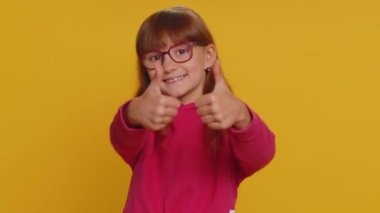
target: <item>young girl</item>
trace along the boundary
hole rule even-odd
[[[136,46],[139,67],[140,87],[135,98],[128,101],[120,107],[111,125],[111,142],[118,154],[129,164],[133,171],[128,197],[124,210],[125,213],[227,213],[234,212],[238,185],[246,178],[262,168],[272,160],[274,153],[274,135],[256,113],[232,93],[222,73],[214,41],[204,22],[198,14],[190,9],[182,7],[173,7],[155,13],[146,19],[138,32]]]

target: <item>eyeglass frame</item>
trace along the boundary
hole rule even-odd
[[[177,63],[184,63],[192,59],[193,55],[193,48],[195,44],[196,46],[195,42],[191,41],[187,41],[189,42],[183,42],[175,44],[169,47],[170,48],[166,51],[161,51],[157,49],[156,50],[152,50],[142,55],[144,56],[140,59],[143,65],[144,65],[144,57],[150,53],[156,52],[160,53],[161,57],[161,64],[162,66],[164,61],[165,55],[166,54],[170,56],[171,60]],[[176,61],[172,56],[170,53],[171,49],[177,47],[181,45],[185,45],[190,46],[191,53],[190,58],[184,61]],[[153,68],[149,68],[144,66],[145,68],[150,69],[155,69]]]

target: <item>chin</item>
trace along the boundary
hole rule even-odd
[[[162,91],[165,95],[173,97],[178,99],[182,101],[182,100],[191,98],[192,97],[196,97],[199,95],[196,95],[197,92],[189,88],[183,87],[181,88],[174,88],[166,89]],[[202,95],[202,91],[200,91],[199,94],[200,97]]]
[[[180,99],[187,94],[172,92],[174,93],[169,93],[168,95],[172,97]]]
[[[182,92],[170,90],[165,89],[161,91],[163,92],[162,93],[165,95],[173,97],[178,98],[184,95]]]

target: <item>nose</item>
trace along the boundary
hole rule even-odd
[[[163,69],[165,72],[169,72],[173,71],[175,67],[175,63],[171,58],[169,55],[170,54],[164,54],[162,60],[162,65]]]

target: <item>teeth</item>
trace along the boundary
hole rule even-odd
[[[174,82],[182,80],[185,76],[186,75],[181,75],[183,76],[180,76],[168,79],[164,80],[165,83],[174,83]]]

